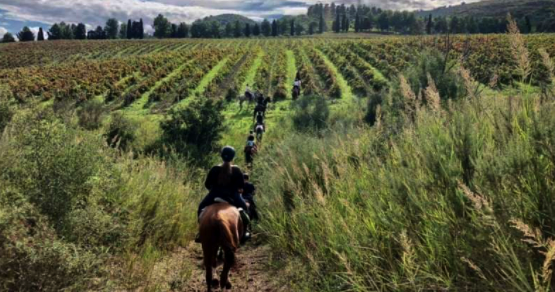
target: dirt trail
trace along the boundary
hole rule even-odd
[[[261,243],[256,234],[250,242],[240,248],[237,253],[237,263],[230,273],[230,280],[233,286],[231,290],[221,290],[224,291],[251,292],[260,291],[273,292],[290,291],[287,287],[279,284],[276,276],[268,265],[270,254],[270,250],[268,246]],[[153,273],[158,284],[155,290],[160,291],[206,291],[205,278],[201,245],[191,242],[188,247],[180,249],[155,265]],[[222,269],[222,265],[219,265],[214,275],[216,279],[219,279],[219,275]],[[184,269],[184,265],[189,266]],[[184,273],[187,275],[179,275]],[[213,291],[221,291],[217,289]]]

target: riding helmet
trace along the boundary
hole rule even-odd
[[[230,162],[234,159],[236,152],[234,148],[230,146],[225,146],[222,150],[221,152],[221,156],[224,161],[226,162]]]

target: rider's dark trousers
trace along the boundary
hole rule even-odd
[[[244,200],[241,197],[239,193],[235,193],[230,195],[223,195],[216,192],[210,192],[202,201],[199,206],[197,213],[197,217],[199,217],[202,210],[210,205],[215,203],[214,198],[215,200],[218,196],[219,197],[227,201],[236,207],[241,208],[246,211],[248,211],[248,209],[246,205]]]

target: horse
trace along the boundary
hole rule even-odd
[[[264,125],[258,124],[255,128],[256,138],[258,142],[261,142],[263,135],[263,134],[265,131]]]
[[[248,105],[251,105],[255,100],[254,96],[251,94],[246,94],[242,96],[241,96],[238,98],[241,111],[243,107],[243,104],[246,100],[248,103]]]
[[[202,246],[206,275],[207,291],[211,292],[213,286],[217,287],[219,283],[221,289],[231,289],[232,286],[229,280],[229,273],[236,260],[235,254],[240,244],[240,240],[245,232],[239,211],[237,208],[227,203],[217,203],[211,205],[205,209],[201,215],[199,229],[200,239]],[[218,250],[223,250],[224,256],[224,266],[220,277],[220,281],[213,279],[213,270],[217,265]]]
[[[266,110],[266,106],[262,103],[258,103],[260,104],[257,104],[254,110],[253,117],[253,122],[256,118],[258,113],[261,113],[264,118],[265,118]]]
[[[296,100],[300,95],[300,88],[298,86],[294,86],[292,90],[292,96],[293,100]]]

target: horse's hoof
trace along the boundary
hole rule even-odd
[[[228,281],[224,286],[222,282],[221,289],[225,289],[228,290],[232,288],[232,284]]]
[[[219,284],[220,284],[218,279],[213,279],[211,283],[211,286],[215,288],[219,286]]]

